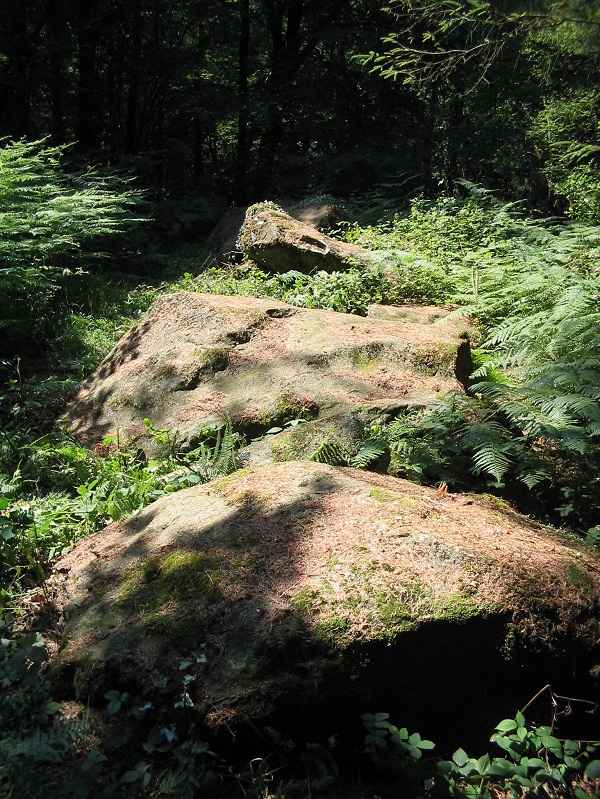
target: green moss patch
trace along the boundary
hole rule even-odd
[[[224,370],[228,364],[228,350],[221,347],[214,347],[206,350],[200,353],[197,360],[197,365],[199,369],[201,369],[214,372]]]
[[[417,628],[424,623],[434,621],[461,623],[486,614],[486,610],[469,595],[458,592],[441,595],[435,593],[431,586],[418,580],[403,583],[395,579],[392,567],[387,563],[374,560],[350,566],[344,573],[338,568],[337,559],[333,556],[330,564],[336,570],[335,587],[326,578],[319,586],[301,589],[292,600],[292,605],[307,621],[319,639],[334,648],[343,649],[354,641],[363,639],[392,641],[399,633]]]
[[[415,351],[411,357],[411,365],[419,371],[428,375],[441,375],[448,376],[454,373],[457,355],[457,346],[453,343],[436,343],[421,347]]]
[[[381,365],[383,361],[384,347],[382,343],[374,343],[352,349],[349,354],[349,359],[353,367],[359,370],[363,370],[368,371]]]
[[[259,421],[262,426],[267,427],[286,424],[295,419],[302,419],[306,421],[314,419],[318,416],[319,410],[318,404],[311,397],[297,395],[292,392],[286,391],[281,394],[275,399],[274,406],[264,412],[260,417]]]
[[[369,490],[369,496],[376,501],[380,503],[387,503],[396,502],[402,505],[403,507],[413,509],[421,508],[424,503],[420,500],[399,493],[388,489],[374,487]]]
[[[116,602],[121,605],[136,608],[149,613],[155,613],[182,602],[202,599],[211,604],[223,598],[218,585],[221,578],[220,557],[211,553],[176,550],[163,557],[155,555],[129,569],[123,577]]]
[[[436,619],[452,622],[463,622],[475,617],[485,615],[483,609],[475,603],[472,597],[463,594],[455,593],[442,598],[434,605],[434,615]]]
[[[371,488],[369,491],[369,496],[376,501],[382,503],[387,503],[401,500],[403,498],[401,494],[388,489],[378,488]]]
[[[318,415],[319,409],[318,404],[311,398],[307,396],[301,396],[288,391],[281,394],[277,399],[275,404],[278,416],[285,422],[298,418],[302,418],[306,420],[314,419]]]
[[[304,458],[309,453],[309,447],[313,440],[313,431],[304,427],[303,429],[294,431],[287,434],[282,434],[275,439],[270,447],[271,452],[275,461],[280,462],[290,461]]]
[[[585,592],[589,591],[590,597],[594,596],[595,588],[595,582],[593,578],[582,563],[574,562],[569,564],[567,573],[569,582],[572,586]]]
[[[224,477],[214,479],[210,484],[210,493],[214,493],[218,496],[226,496],[239,482],[253,472],[250,468],[244,468]]]

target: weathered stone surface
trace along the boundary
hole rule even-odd
[[[225,214],[213,230],[207,240],[207,244],[211,249],[215,258],[219,260],[228,260],[242,254],[237,245],[239,235],[249,206],[232,208]],[[319,229],[323,226],[335,224],[343,219],[343,215],[338,208],[328,203],[313,203],[305,205],[287,204],[283,203],[281,207],[289,215],[303,224]]]
[[[265,204],[259,204],[248,208],[239,239],[240,246],[244,254],[262,268],[271,272],[285,272],[293,270],[306,273],[322,270],[331,272],[346,269],[351,261],[363,266],[373,265],[376,261],[375,255],[359,246],[338,241],[318,232],[314,227],[298,221],[283,211]]]
[[[600,555],[515,513],[502,503],[466,495],[451,495],[386,476],[306,462],[292,462],[247,469],[161,499],[126,522],[116,523],[84,540],[58,562],[53,583],[58,605],[68,619],[56,667],[74,671],[81,698],[97,698],[117,684],[149,686],[154,679],[175,675],[182,657],[195,663],[196,683],[189,689],[196,708],[216,724],[249,716],[257,723],[276,707],[311,708],[315,725],[326,717],[327,702],[337,709],[336,724],[350,706],[353,713],[401,707],[404,723],[412,707],[422,731],[441,707],[455,729],[459,712],[473,725],[473,707],[495,714],[501,697],[524,703],[531,688],[552,681],[555,660],[566,657],[578,676],[577,690],[591,700],[588,672],[599,656]],[[533,681],[527,669],[534,662]]]
[[[363,425],[375,418],[391,418],[406,408],[434,404],[441,394],[460,387],[456,377],[470,372],[470,353],[466,326],[460,322],[429,323],[433,318],[428,309],[422,318],[413,305],[411,320],[379,320],[326,311],[297,308],[277,301],[188,293],[164,295],[123,338],[84,385],[68,409],[72,432],[91,444],[119,430],[149,446],[143,421],[147,416],[157,428],[166,428],[182,442],[194,442],[207,424],[222,424],[228,416],[236,429],[253,436],[297,418],[332,423],[341,416]]]
[[[448,317],[449,311],[434,305],[428,306],[413,304],[407,304],[400,306],[383,305],[374,303],[368,307],[367,316],[369,318],[388,321],[405,322],[430,325],[442,322]]]

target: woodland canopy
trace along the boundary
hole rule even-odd
[[[396,0],[383,9],[378,0],[86,0],[3,0],[0,21],[0,136],[33,139],[49,136],[53,145],[77,142],[72,155],[80,161],[128,168],[157,199],[190,198],[184,211],[177,209],[177,225],[209,228],[224,205],[323,192],[339,197],[379,192],[396,199],[453,191],[459,178],[499,191],[504,200],[524,200],[538,208],[595,221],[600,211],[598,180],[598,64],[600,53],[599,3],[595,0],[480,2],[476,0]]]

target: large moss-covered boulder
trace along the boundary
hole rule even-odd
[[[269,203],[261,203],[248,208],[239,236],[239,246],[245,256],[269,272],[285,272],[293,270],[306,273],[322,270],[331,272],[345,269],[352,263],[362,266],[370,266],[376,263],[376,255],[359,246],[339,241],[323,234],[310,224],[300,221],[276,206]]]
[[[122,431],[148,449],[152,444],[142,420],[148,417],[157,428],[167,428],[180,443],[194,444],[206,427],[231,419],[235,429],[252,437],[296,419],[320,420],[320,438],[337,419],[351,417],[351,423],[341,425],[360,439],[363,427],[372,418],[391,417],[408,408],[428,406],[450,389],[458,389],[471,370],[468,330],[463,322],[438,320],[427,307],[420,316],[417,306],[412,306],[410,318],[379,320],[319,310],[297,308],[278,301],[179,292],[161,297],[121,340],[84,385],[68,409],[72,431],[92,445],[107,435]]]
[[[55,668],[74,677],[80,699],[102,700],[104,691],[122,686],[139,693],[163,678],[176,679],[183,659],[197,680],[188,688],[196,711],[209,723],[217,725],[252,718],[256,725],[280,712],[288,727],[301,717],[322,731],[334,714],[336,725],[344,724],[345,714],[386,709],[425,731],[438,734],[441,716],[451,725],[488,728],[545,684],[592,699],[599,694],[592,675],[599,660],[600,555],[530,521],[497,501],[429,489],[387,476],[307,462],[292,462],[247,469],[161,499],[128,521],[117,523],[84,540],[58,562],[52,586],[66,622]]]

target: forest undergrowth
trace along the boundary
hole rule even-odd
[[[597,444],[600,433],[600,229],[593,225],[532,216],[516,205],[506,205],[476,186],[464,185],[461,198],[415,201],[408,211],[375,224],[344,224],[335,234],[379,253],[378,266],[335,273],[268,275],[246,262],[205,267],[205,253],[173,252],[169,258],[171,278],[153,283],[95,265],[47,273],[47,282],[38,288],[36,308],[46,309],[42,326],[50,345],[41,359],[26,352],[2,361],[0,456],[0,573],[4,628],[0,653],[0,678],[7,697],[1,705],[0,749],[6,760],[0,768],[12,786],[19,770],[39,763],[70,774],[57,796],[197,796],[231,779],[246,796],[302,796],[304,782],[277,792],[268,762],[257,772],[234,772],[206,745],[191,737],[181,743],[169,738],[168,725],[153,730],[134,760],[107,764],[106,747],[89,744],[87,722],[66,722],[42,684],[47,651],[39,637],[14,637],[23,603],[42,593],[54,560],[84,535],[134,513],[158,497],[236,469],[236,451],[243,442],[230,425],[206,431],[205,440],[192,452],[183,452],[168,431],[145,422],[160,454],[148,461],[131,443],[113,436],[89,452],[56,422],[68,397],[160,293],[194,291],[276,298],[299,306],[365,314],[370,304],[438,303],[472,319],[479,333],[474,354],[476,366],[468,392],[447,396],[437,408],[365,430],[358,464],[367,468],[387,451],[392,474],[428,484],[500,494],[533,516],[584,537],[591,546],[600,543],[600,456]],[[590,795],[582,774],[595,779],[596,769],[571,741],[567,752],[515,732],[526,724],[519,719],[496,730],[495,744],[514,735],[531,747],[525,755],[504,741],[510,761],[474,760],[460,749],[444,767],[435,764],[437,790],[443,795],[493,797],[505,792],[516,797],[545,785],[582,799]],[[366,750],[376,764],[384,751],[415,779],[420,740],[393,727],[381,715],[368,719]],[[330,755],[317,747],[298,761],[326,772],[323,788],[335,783]],[[118,692],[107,699],[134,720],[143,711]],[[9,273],[10,289],[17,295],[30,290],[29,282]],[[532,754],[536,746],[553,755],[542,762]],[[26,325],[26,303],[16,304]]]

